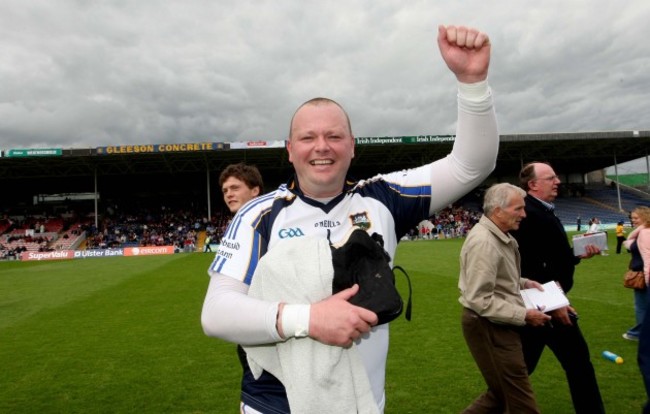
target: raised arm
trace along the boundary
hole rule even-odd
[[[435,212],[466,194],[487,178],[494,168],[498,152],[499,140],[498,130],[491,92],[487,82],[491,47],[487,35],[477,30],[460,26],[440,26],[438,30],[438,44],[443,59],[458,81],[458,118],[456,136],[451,154],[444,158],[433,163],[430,214]]]

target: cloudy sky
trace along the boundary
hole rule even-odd
[[[39,147],[82,148],[124,144],[284,140],[291,114],[300,103],[315,96],[331,97],[347,107],[357,137],[455,133],[455,80],[440,57],[435,40],[437,24],[466,24],[489,33],[493,46],[490,74],[502,133],[564,132],[650,129],[650,1],[583,0],[534,2],[521,0],[409,1],[368,0],[328,1],[275,1],[185,0],[181,1],[121,0],[0,0],[0,149]]]

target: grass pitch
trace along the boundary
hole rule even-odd
[[[203,336],[199,318],[208,279],[206,270],[214,255],[197,253],[150,257],[100,258],[66,261],[0,263],[0,413],[234,413],[238,411],[240,370],[233,344]],[[387,371],[387,413],[458,413],[486,388],[462,338],[457,283],[461,240],[401,242],[395,262],[408,270],[413,286],[413,319],[410,323],[401,318],[391,323],[391,343]],[[622,340],[621,334],[634,323],[633,292],[622,287],[622,276],[629,260],[629,254],[616,255],[610,250],[610,256],[597,256],[578,265],[575,285],[569,296],[580,315],[581,328],[588,342],[608,413],[637,413],[646,399],[636,360],[637,343]],[[531,379],[543,413],[573,413],[564,371],[548,349]],[[599,356],[604,349],[622,355],[626,362],[619,366]],[[398,274],[398,286],[405,294],[407,285]]]

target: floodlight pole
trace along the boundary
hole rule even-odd
[[[208,222],[211,222],[211,208],[210,183],[210,173],[209,166],[206,166],[207,186],[207,201],[208,215],[207,213]]]
[[[619,211],[623,211],[622,207],[620,191],[620,185],[619,181],[617,160],[616,153],[614,155],[614,163],[616,182],[617,195],[618,201],[618,205]]]
[[[649,157],[647,151],[646,152],[646,158],[645,156],[646,161],[646,165],[647,183],[647,188],[649,188],[650,190],[650,164]]]
[[[95,166],[94,173],[94,207],[95,229],[99,229],[98,222],[98,194],[97,173],[97,169]]]

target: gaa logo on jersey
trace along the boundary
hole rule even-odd
[[[278,233],[279,237],[282,239],[286,238],[290,238],[304,236],[304,235],[303,231],[299,228],[288,228],[286,229],[281,229]]]
[[[371,223],[368,217],[368,216],[367,212],[362,212],[360,213],[356,213],[349,216],[351,220],[353,226],[357,226],[362,229],[367,230],[371,227]]]

